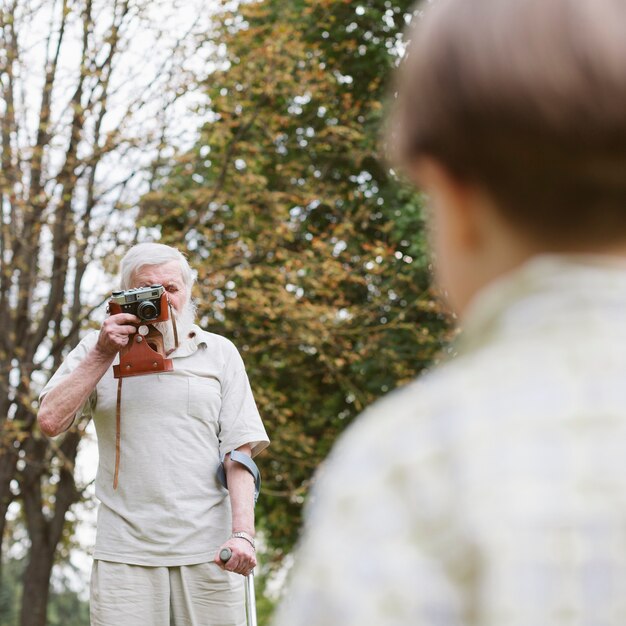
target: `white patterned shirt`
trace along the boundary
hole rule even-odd
[[[317,481],[308,511],[307,525],[285,597],[274,625],[280,626],[626,626],[626,261],[599,257],[540,256],[483,290],[469,307],[457,358],[375,404],[362,415],[336,446]]]

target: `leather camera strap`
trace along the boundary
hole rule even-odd
[[[175,348],[176,350],[179,346],[179,342],[176,322],[175,317],[173,313],[173,308],[171,304],[168,299],[168,304],[170,317],[172,324],[175,343]]]
[[[121,375],[118,379],[116,406],[116,426],[115,449],[115,464],[113,485],[113,489],[117,489],[119,478],[119,472],[121,452],[121,394],[123,377]],[[170,317],[172,324],[176,350],[179,346],[179,341],[176,323],[174,315],[173,316],[172,305],[168,302]]]
[[[121,400],[122,380],[121,376],[118,380],[116,407],[116,439],[115,462],[115,469],[114,474],[113,489],[117,489],[119,476],[119,471],[121,451]]]

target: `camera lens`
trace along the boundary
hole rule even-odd
[[[144,301],[146,302],[141,302],[137,308],[137,314],[141,319],[146,320],[152,320],[158,317],[158,312],[157,307],[153,303],[149,301]]]

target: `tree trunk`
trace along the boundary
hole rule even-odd
[[[66,515],[70,507],[80,499],[73,476],[73,462],[66,462],[60,472],[60,478],[56,491],[54,512],[48,516],[42,511],[42,478],[45,474],[46,465],[44,461],[48,455],[49,443],[47,439],[31,437],[25,444],[27,459],[26,467],[23,472],[22,487],[23,507],[31,543],[28,562],[24,573],[21,617],[20,626],[46,626],[46,610],[49,593],[50,580],[56,549],[61,539]],[[76,428],[67,433],[59,447],[62,458],[75,459],[81,437],[81,433]]]
[[[163,125],[172,120],[164,113],[186,90],[181,76],[191,77],[189,71],[181,72],[191,47],[204,45],[199,35],[207,30],[208,20],[169,45],[161,44],[161,15],[155,17],[153,0],[51,0],[44,2],[9,0],[0,3],[0,309],[0,565],[10,505],[20,505],[9,526],[26,526],[31,544],[24,579],[21,625],[45,625],[50,576],[69,508],[81,498],[72,476],[82,427],[75,428],[53,443],[42,437],[36,422],[38,394],[45,379],[76,344],[85,321],[102,304],[107,294],[83,283],[90,271],[105,273],[137,229],[122,219],[124,211],[136,205],[137,191],[128,192],[127,184],[141,173],[156,142],[167,136],[145,110],[162,103]],[[147,69],[136,81],[125,74],[128,67],[137,65],[134,37],[139,31],[155,37]],[[47,37],[28,36],[47,28]]]
[[[23,590],[20,626],[46,626],[47,606],[50,588],[50,580],[53,564],[54,547],[47,545],[47,541],[41,540],[31,545],[29,561],[24,573],[23,584]]]

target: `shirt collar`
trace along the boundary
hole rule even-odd
[[[464,353],[476,349],[502,334],[510,335],[543,324],[593,308],[616,306],[626,314],[626,258],[603,255],[553,255],[535,256],[518,268],[494,281],[480,291],[471,302],[461,323],[463,331],[458,340],[458,353]]]
[[[203,335],[203,331],[198,326],[194,324],[186,337],[181,339],[179,347],[175,351],[170,354],[170,358],[178,358],[190,356],[197,351],[199,347],[206,347],[207,345],[206,340]]]

